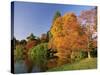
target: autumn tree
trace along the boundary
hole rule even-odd
[[[85,33],[87,34],[88,38],[87,39],[88,43],[87,46],[88,58],[91,58],[90,52],[92,49],[93,44],[92,46],[93,42],[95,42],[97,41],[92,38],[94,35],[95,32],[96,34],[97,30],[97,8],[96,7],[94,8],[90,10],[82,11],[79,17],[80,21],[80,23],[83,27],[84,25]]]
[[[41,34],[40,40],[43,44],[43,42],[48,42],[48,38],[47,34],[43,33],[44,34]]]
[[[35,35],[32,33],[27,37],[27,43],[24,48],[24,57],[25,63],[28,68],[28,72],[31,72],[32,71],[32,67],[33,65],[31,60],[28,55],[29,50],[38,44],[38,40],[37,40]]]
[[[77,16],[73,13],[68,13],[64,15],[65,16],[59,17],[54,21],[54,22],[51,29],[50,28],[51,35],[52,33],[52,38],[49,42],[49,48],[51,48],[55,50],[56,48],[57,52],[56,55],[59,57],[58,64],[59,65],[66,63],[71,62],[71,56],[72,52],[79,50],[82,48],[85,48],[85,41],[84,41],[87,37],[83,31],[82,30],[82,29],[79,24],[77,20]]]
[[[38,40],[37,40],[35,35],[32,33],[27,37],[27,41],[26,48],[28,50],[34,46],[36,46],[38,44]]]

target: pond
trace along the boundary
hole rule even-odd
[[[24,62],[20,61],[22,62],[15,62],[14,65],[14,73],[27,73],[27,69],[28,71],[27,67]]]
[[[14,65],[14,73],[18,73],[16,74],[21,73],[28,73],[28,69],[25,63],[23,62],[25,61],[21,61],[19,62],[15,62]],[[40,67],[35,66],[33,66],[32,73],[39,72],[43,71],[39,68]]]

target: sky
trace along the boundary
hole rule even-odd
[[[94,8],[94,6],[86,6],[74,5],[54,4],[49,4],[41,3],[21,2],[14,2],[14,37],[19,40],[26,39],[28,35],[29,36],[32,33],[36,36],[40,37],[40,35],[47,32],[47,30],[48,32],[52,24],[52,21],[56,11],[60,11],[61,15],[63,15],[68,12],[73,12],[78,16],[79,16],[81,11],[93,9],[91,8]]]

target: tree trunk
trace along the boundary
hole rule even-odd
[[[88,51],[88,58],[90,59],[91,58],[90,51]]]

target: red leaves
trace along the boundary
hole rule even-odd
[[[34,40],[27,42],[26,49],[29,49],[37,45],[38,41],[37,43],[37,40]]]

